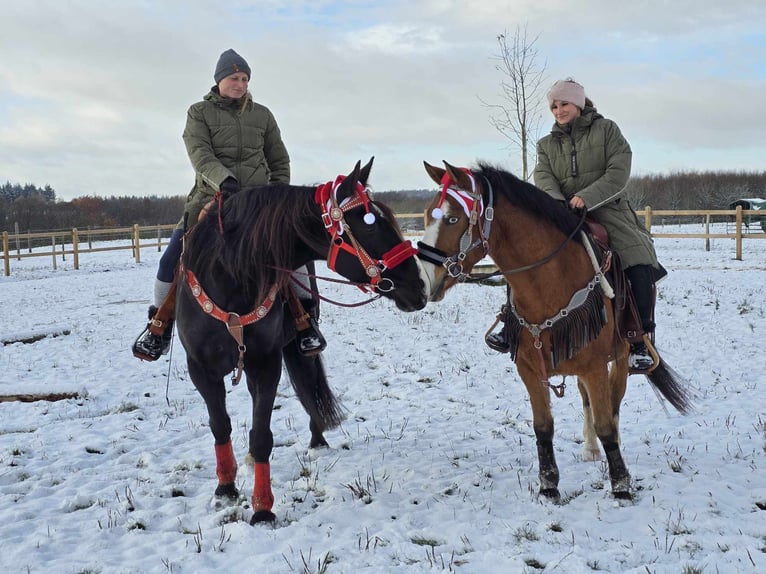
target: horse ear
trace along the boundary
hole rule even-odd
[[[366,165],[362,167],[359,175],[359,181],[362,185],[366,187],[374,159],[374,156],[372,156]]]
[[[445,171],[444,169],[433,166],[424,161],[424,166],[426,171],[429,175],[433,181],[440,185],[441,185],[441,181]]]
[[[461,169],[451,165],[444,161],[446,172],[458,188],[468,191],[472,191],[472,186],[471,181],[467,174]]]
[[[337,193],[337,199],[339,203],[354,193],[356,189],[356,185],[359,180],[361,167],[361,161],[357,161],[353,171],[346,177],[338,188]]]

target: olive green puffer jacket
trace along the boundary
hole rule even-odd
[[[537,162],[534,173],[535,184],[554,198],[567,201],[576,195],[582,198],[591,216],[605,227],[609,235],[612,248],[618,253],[625,268],[637,265],[649,265],[659,267],[651,236],[637,217],[624,194],[625,187],[630,175],[632,156],[631,148],[614,122],[605,118],[592,107],[586,107],[580,116],[565,126],[554,125],[551,133],[537,141]]]
[[[183,138],[196,176],[194,185],[186,200],[184,217],[179,225],[186,219],[189,228],[195,224],[202,208],[211,200],[223,181],[228,177],[234,177],[242,187],[279,183],[290,183],[290,160],[275,118],[268,108],[253,101],[248,94],[248,103],[242,112],[242,100],[234,100],[220,96],[215,86],[203,99],[189,108]]]

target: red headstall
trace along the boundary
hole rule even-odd
[[[417,254],[417,249],[411,245],[411,241],[403,241],[387,252],[378,261],[372,258],[355,238],[344,219],[344,214],[354,208],[363,206],[365,210],[364,222],[371,225],[375,222],[375,215],[370,209],[370,201],[366,187],[359,182],[356,183],[355,193],[339,204],[337,200],[337,190],[346,177],[340,174],[335,180],[318,186],[315,192],[315,202],[321,207],[323,223],[331,238],[331,243],[327,260],[329,268],[334,271],[336,266],[337,257],[341,249],[356,256],[365,269],[366,273],[370,279],[370,285],[375,286],[380,282],[382,271],[394,267],[407,259]]]
[[[445,172],[441,180],[442,187],[439,202],[432,212],[432,216],[436,219],[441,219],[443,216],[442,206],[447,194],[455,199],[463,209],[466,215],[470,217],[471,212],[474,211],[474,203],[477,199],[475,188],[475,182],[473,173],[467,168],[458,168],[467,174],[471,181],[472,188],[471,192],[469,192],[456,188],[452,179],[449,174]],[[483,200],[480,195],[478,198],[479,203],[477,212],[479,217],[483,214],[484,207]]]

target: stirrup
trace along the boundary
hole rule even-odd
[[[636,343],[631,343],[628,358],[628,366],[630,374],[649,374],[660,364],[659,356],[649,341],[648,337],[644,336],[644,341]]]
[[[500,332],[492,332],[485,335],[485,343],[492,349],[500,353],[510,353],[510,345],[505,334],[505,327],[504,325]]]
[[[309,327],[298,332],[296,336],[299,351],[305,356],[309,357],[314,356],[320,353],[326,348],[327,344],[325,339],[319,330],[317,323],[313,318],[309,318]]]
[[[510,353],[510,342],[507,335],[507,327],[503,318],[505,314],[504,312],[505,304],[500,314],[498,314],[494,323],[490,327],[485,334],[485,344],[495,351],[501,353]],[[502,323],[501,331],[493,332],[498,323]]]
[[[141,360],[152,361],[158,360],[163,355],[163,341],[161,336],[155,335],[149,331],[148,326],[144,330],[134,342],[132,349],[133,355]]]

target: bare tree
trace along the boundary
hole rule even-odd
[[[504,76],[500,84],[503,103],[488,103],[482,100],[483,104],[491,110],[490,123],[515,146],[521,150],[522,170],[522,179],[527,180],[530,174],[529,163],[530,147],[534,147],[535,143],[538,138],[543,118],[544,101],[543,86],[547,61],[539,65],[536,44],[539,38],[539,34],[530,40],[526,26],[517,26],[513,35],[509,37],[507,31],[497,36],[499,51],[494,57],[496,69]]]
[[[630,178],[625,188],[625,195],[633,208],[640,210],[645,208],[649,194],[649,185],[645,178]]]

